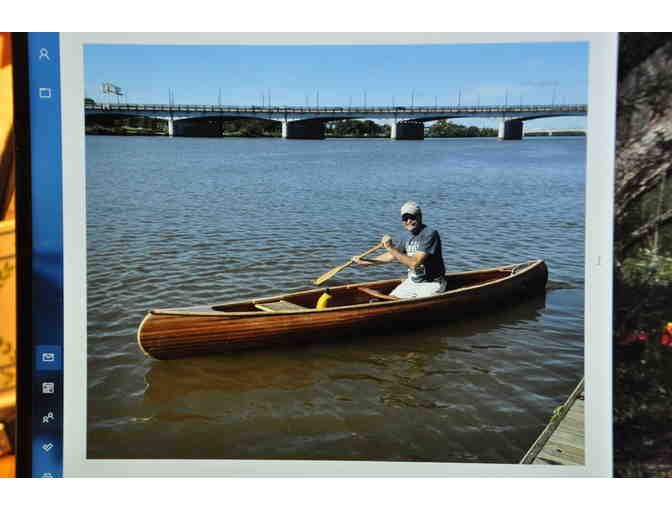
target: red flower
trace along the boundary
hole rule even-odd
[[[648,335],[642,331],[633,331],[628,334],[624,339],[619,342],[622,345],[632,345],[638,342],[647,342],[649,339]]]

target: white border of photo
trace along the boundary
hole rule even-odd
[[[612,476],[612,391],[611,358],[614,147],[617,49],[617,33],[221,33],[61,33],[60,38],[63,147],[64,287],[64,477],[145,477],[277,476],[346,477],[373,476],[387,477],[486,476],[561,477]],[[584,41],[589,43],[589,111],[587,125],[585,316],[586,460],[585,466],[561,466],[459,463],[340,461],[236,460],[90,460],[86,458],[87,419],[87,342],[85,147],[83,100],[84,90],[83,45],[88,44],[266,44],[428,44],[538,42],[569,42]]]

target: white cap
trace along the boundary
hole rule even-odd
[[[413,201],[408,201],[402,205],[401,210],[401,216],[403,217],[404,214],[409,214],[417,217],[421,217],[422,215],[421,209],[417,203]]]

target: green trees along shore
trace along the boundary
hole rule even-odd
[[[87,117],[86,122],[86,134],[164,136],[168,134],[167,120],[136,116],[132,117],[99,115]],[[391,126],[387,124],[379,124],[369,120],[354,120],[349,119],[328,122],[325,127],[325,137],[358,138],[390,138]],[[221,132],[223,137],[281,137],[281,124],[275,121],[256,119],[221,119]],[[439,120],[425,127],[425,137],[430,138],[497,137],[497,130],[490,128],[479,128],[475,126],[466,126],[443,120]]]

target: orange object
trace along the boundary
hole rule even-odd
[[[11,34],[7,32],[0,32],[0,221],[14,219],[15,213],[15,175],[14,152],[13,123],[14,108],[13,101],[13,88],[11,38]]]
[[[6,456],[0,457],[0,478],[15,478],[15,455],[8,455]]]
[[[15,217],[15,176],[13,122],[13,95],[11,34],[7,32],[0,32],[0,421],[5,420],[15,412],[16,397],[15,393],[16,377],[16,298]],[[6,446],[0,448],[0,477],[15,477],[15,455],[1,455],[8,451]],[[0,428],[0,439],[5,438],[4,427],[9,425],[5,422]]]
[[[672,322],[668,322],[664,327],[664,329],[663,333],[661,337],[661,344],[664,346],[672,348]]]

